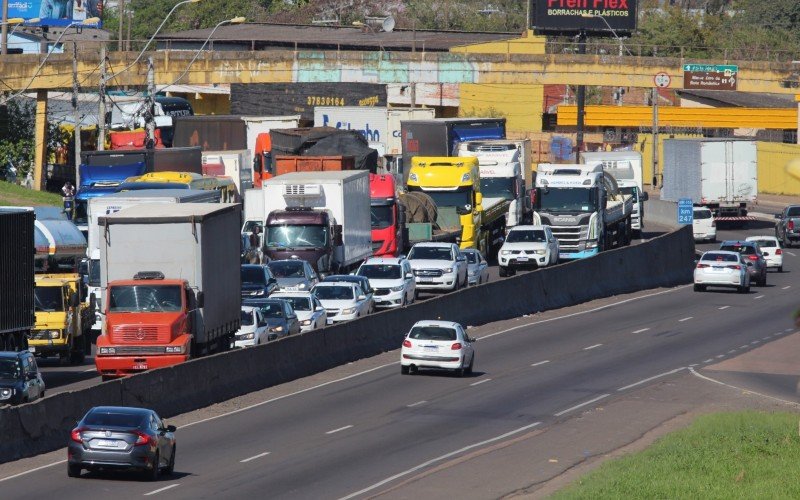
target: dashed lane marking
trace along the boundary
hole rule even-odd
[[[324,434],[328,434],[328,435],[332,434],[349,429],[355,426],[351,425],[348,425],[346,426],[328,431]]]
[[[650,328],[643,328],[632,332],[633,334],[637,334],[642,333],[646,331],[650,330]]]
[[[487,378],[470,384],[470,386],[475,386],[488,382],[492,380],[491,378]]]
[[[242,460],[241,459],[240,463],[245,463],[261,458],[270,454],[270,452],[264,452]]]
[[[532,367],[540,366],[546,364],[550,362],[549,360],[545,360],[543,361],[542,361],[531,364],[531,368]]]
[[[603,345],[604,344],[594,344],[596,345],[587,346],[589,347],[584,347],[583,350],[589,350],[594,349]]]
[[[144,494],[144,496],[149,496],[154,495],[159,493],[176,487],[179,486],[179,483],[176,483]]]
[[[611,395],[609,394],[604,394],[599,396],[588,401],[584,402],[562,411],[555,414],[556,417],[559,417],[565,414],[594,403],[603,399]]]

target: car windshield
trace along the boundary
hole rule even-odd
[[[250,326],[254,325],[254,319],[253,314],[251,311],[243,310],[241,312],[241,325]]]
[[[177,285],[118,285],[110,288],[109,301],[109,312],[180,312],[182,303],[181,297],[182,288]]]
[[[304,248],[308,247],[317,248],[324,248],[327,243],[327,227],[320,225],[292,225],[290,226],[269,226],[266,230],[266,243],[268,247],[275,248]]]
[[[745,255],[754,255],[757,253],[755,245],[722,245],[720,250],[736,252]]]
[[[764,239],[762,240],[756,240],[759,246],[763,248],[772,248],[777,246],[777,242],[776,240],[768,239]]]
[[[800,216],[800,206],[796,207],[792,207],[788,208],[787,212],[787,216],[790,217],[796,217]]]
[[[59,286],[46,287],[36,286],[34,292],[35,311],[48,312],[59,312],[64,311],[64,304],[62,296],[62,288]]]
[[[261,311],[263,316],[269,318],[281,318],[284,316],[283,311],[283,307],[280,303],[276,303],[264,303],[257,306]]]
[[[694,219],[700,219],[698,220],[708,219],[712,218],[712,212],[709,210],[694,210],[693,215]]]
[[[451,341],[457,340],[457,333],[455,329],[435,326],[414,326],[409,334],[409,338],[417,340]]]
[[[734,262],[738,262],[739,259],[735,255],[718,253],[707,253],[702,256],[701,261],[713,261]]]
[[[241,280],[243,284],[266,284],[266,277],[264,271],[258,266],[241,266]]]
[[[383,229],[392,225],[393,221],[392,207],[388,205],[379,205],[377,206],[371,206],[371,225],[372,229]]]
[[[478,254],[474,252],[465,252],[461,254],[466,256],[467,262],[471,264],[475,264],[479,263],[479,261]]]
[[[321,286],[315,288],[315,293],[318,299],[323,300],[352,300],[354,297],[353,288],[344,286]]]
[[[514,200],[514,192],[515,178],[501,177],[503,178],[481,178],[480,184],[481,186],[481,192],[484,198],[500,198],[506,200]]]
[[[268,264],[270,270],[276,278],[305,278],[303,261],[276,261]]]
[[[401,266],[390,264],[371,264],[369,265],[362,265],[358,272],[358,275],[371,279],[401,279]]]
[[[302,296],[292,297],[282,296],[281,299],[288,301],[292,306],[295,311],[311,311],[312,309],[311,298]]]
[[[18,361],[15,359],[0,359],[0,379],[15,379],[19,377],[20,373],[20,367]]]
[[[507,234],[506,242],[510,243],[527,242],[546,242],[545,230],[512,230]]]
[[[135,428],[140,426],[145,419],[145,415],[139,414],[113,413],[106,412],[92,412],[87,414],[83,421],[84,425],[92,426],[115,427]]]
[[[547,188],[538,190],[536,200],[537,209],[545,212],[558,213],[579,213],[594,212],[597,206],[596,193],[596,189],[576,188]]]
[[[421,259],[432,260],[439,260],[450,261],[454,260],[450,248],[419,246],[413,247],[408,256],[408,260],[417,260]]]
[[[88,282],[89,286],[99,287],[101,283],[100,270],[101,268],[99,259],[93,259],[88,262]]]

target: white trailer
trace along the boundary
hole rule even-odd
[[[676,202],[681,199],[691,198],[693,204],[710,208],[718,221],[742,222],[756,219],[748,215],[747,206],[757,200],[758,185],[757,164],[757,145],[755,141],[749,140],[702,138],[704,139],[668,139],[664,141],[663,183],[661,193],[661,200]]]
[[[253,187],[253,178],[252,155],[251,150],[233,150],[229,151],[204,151],[202,155],[202,162],[204,165],[209,164],[222,164],[224,167],[224,175],[231,178],[234,182],[238,195],[242,196],[245,191]]]
[[[631,226],[636,236],[640,236],[641,232],[644,227],[644,201],[648,200],[648,195],[643,189],[643,177],[642,154],[637,151],[613,151],[603,152],[581,152],[580,157],[581,163],[588,164],[601,163],[604,171],[612,175],[616,180],[621,192],[633,196],[633,211],[631,221]]]
[[[241,232],[249,236],[254,226],[263,226],[265,220],[264,201],[264,196],[261,188],[246,189],[243,195],[244,200],[243,205],[243,223]]]
[[[468,157],[477,157],[479,164],[484,211],[498,205],[507,203],[506,229],[517,225],[529,223],[532,215],[529,192],[532,188],[531,149],[530,140],[510,140],[500,139],[494,140],[469,141],[458,143],[457,156]]]

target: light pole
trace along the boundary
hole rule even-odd
[[[600,18],[608,28],[616,40],[620,43],[620,47],[625,49],[629,56],[633,56],[630,50],[624,44],[622,39],[618,35],[614,29],[608,22],[605,17],[601,15],[587,14],[582,14],[582,17],[587,18]]]
[[[148,48],[170,17],[179,6],[191,3],[198,3],[202,0],[182,0],[174,5],[164,18],[153,34],[134,60],[134,61],[122,69],[110,75],[101,74],[100,81],[100,90],[99,94],[100,108],[101,115],[99,120],[98,149],[104,149],[106,132],[105,113],[105,99],[107,83],[112,79],[128,70],[138,63]],[[120,29],[120,43],[122,38]],[[124,14],[120,13],[121,19]]]

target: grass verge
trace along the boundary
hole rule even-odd
[[[800,461],[800,415],[789,413],[768,413],[749,411],[745,412],[711,414],[700,417],[687,428],[665,436],[644,451],[609,462],[554,495],[556,499],[702,498],[707,499],[752,498],[800,498],[800,483],[796,479],[797,468]]]
[[[62,199],[60,195],[44,191],[36,191],[0,180],[0,206],[39,206],[43,205],[62,206]]]

